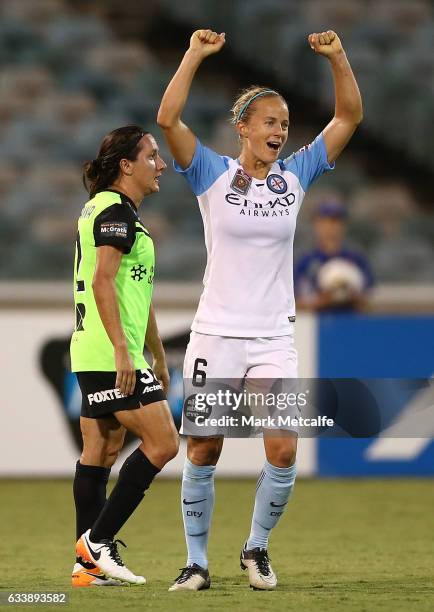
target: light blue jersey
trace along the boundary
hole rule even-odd
[[[246,174],[237,160],[217,154],[197,141],[194,157],[189,167],[183,171],[175,162],[175,169],[184,175],[198,201],[203,220],[207,255],[207,264],[204,277],[204,288],[192,327],[194,331],[205,334],[240,337],[271,337],[291,334],[295,308],[293,284],[293,243],[297,216],[305,194],[312,182],[324,172],[333,168],[329,165],[322,133],[313,142],[284,160],[276,160],[265,179],[257,179]]]

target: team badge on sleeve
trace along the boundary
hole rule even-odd
[[[230,186],[232,190],[244,196],[248,191],[252,182],[252,177],[249,176],[242,168],[238,168],[234,176]]]
[[[100,224],[100,236],[123,238],[127,237],[128,224],[125,222],[105,222]]]
[[[287,184],[285,180],[281,175],[275,174],[269,174],[266,181],[267,186],[273,193],[280,194],[286,193],[288,188]]]

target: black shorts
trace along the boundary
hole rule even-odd
[[[116,372],[90,371],[76,373],[82,396],[81,416],[91,418],[101,418],[107,416],[116,411],[137,409],[141,406],[167,399],[160,383],[156,378],[151,368],[141,370],[136,370],[136,382],[134,393],[129,396],[122,396],[116,386]]]

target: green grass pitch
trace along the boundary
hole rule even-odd
[[[245,480],[216,480],[216,505],[209,547],[210,569],[213,583],[209,591],[194,593],[168,593],[167,589],[185,561],[185,549],[179,505],[179,482],[160,479],[153,486],[140,507],[119,535],[129,546],[128,550],[120,548],[126,564],[134,571],[147,576],[148,584],[143,587],[71,589],[69,581],[74,559],[73,506],[70,481],[0,481],[2,543],[0,588],[15,591],[68,591],[71,603],[61,609],[98,611],[139,610],[262,610],[369,612],[434,611],[434,486],[429,480],[298,481],[287,511],[271,538],[270,554],[279,582],[275,592],[256,592],[248,588],[247,577],[239,568],[239,551],[249,527],[255,482]],[[60,606],[40,606],[35,609],[56,609]],[[29,610],[29,606],[9,608]]]

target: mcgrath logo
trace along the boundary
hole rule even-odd
[[[100,234],[108,237],[112,237],[127,238],[128,229],[128,225],[124,222],[103,222],[100,227]]]
[[[286,182],[284,178],[280,175],[276,174],[270,174],[267,178],[266,182],[269,189],[273,192],[278,194],[282,194],[286,192],[288,187]]]
[[[146,267],[141,264],[137,264],[131,268],[131,278],[136,281],[141,281],[144,277],[146,273]]]

